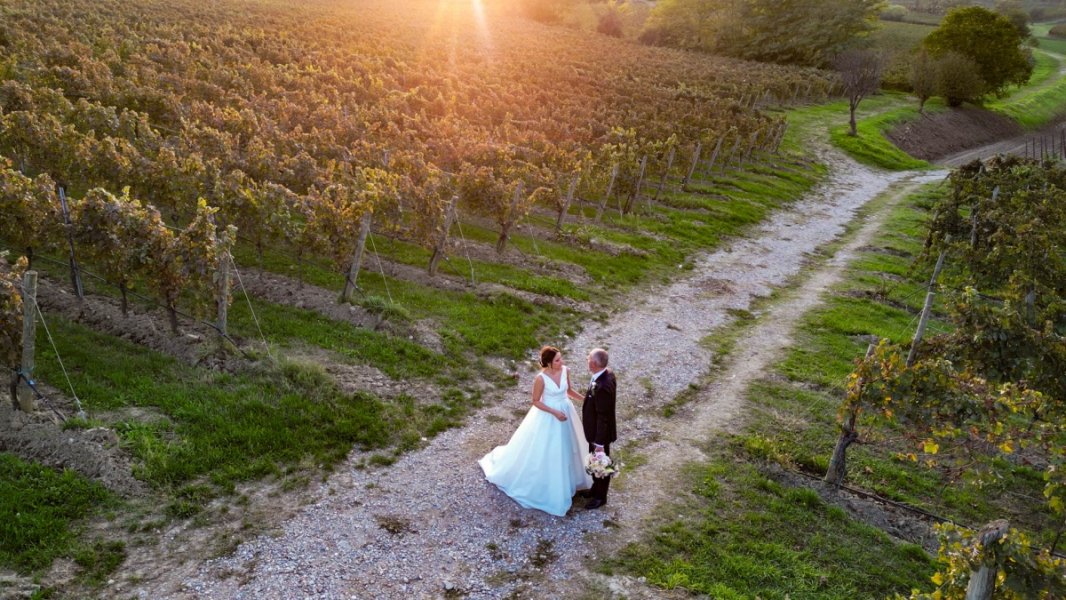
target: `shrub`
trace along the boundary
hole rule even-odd
[[[1066,37],[1066,23],[1062,24],[1058,24],[1050,28],[1049,35],[1053,37]]]
[[[888,6],[881,12],[880,17],[882,20],[893,21],[903,21],[908,13],[907,9],[903,6],[897,4],[893,4]]]

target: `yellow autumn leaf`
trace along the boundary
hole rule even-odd
[[[935,585],[939,586],[943,584],[943,576],[940,572],[936,572],[931,578],[931,580]]]
[[[1003,452],[1008,454],[1013,452],[1014,450],[1013,444],[1011,440],[1007,440],[999,445],[999,449]]]
[[[935,442],[931,440],[926,440],[923,445],[923,452],[930,454],[936,454],[939,450],[939,445]]]

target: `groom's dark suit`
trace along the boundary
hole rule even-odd
[[[602,446],[606,454],[610,455],[609,444],[616,440],[616,421],[615,416],[616,394],[616,381],[614,373],[609,369],[601,373],[586,392],[582,409],[583,429],[591,451],[598,445]],[[589,496],[605,503],[609,484],[610,478],[595,478]]]

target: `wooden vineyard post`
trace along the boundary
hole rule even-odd
[[[347,303],[351,301],[354,291],[357,286],[356,284],[365,248],[366,240],[371,228],[372,216],[372,212],[368,211],[363,215],[360,224],[360,230],[354,252],[345,281],[345,284],[340,299],[342,303]]]
[[[771,146],[772,148],[771,152],[775,154],[779,152],[782,141],[787,130],[788,125],[787,121],[782,121],[779,125],[775,134],[775,136]]]
[[[598,207],[594,219],[596,223],[601,221],[614,186],[620,167],[618,163],[613,163],[610,180],[605,194],[599,206]]]
[[[749,139],[749,143],[747,148],[740,160],[738,167],[742,168],[745,163],[750,157],[753,151],[758,138],[759,132],[758,130],[754,131]]]
[[[672,146],[669,153],[666,167],[663,172],[654,197],[652,201],[657,202],[662,192],[664,187],[675,157],[675,147]]]
[[[639,174],[636,182],[626,201],[624,209],[621,212],[621,216],[627,214],[635,208],[634,204],[639,203],[639,199],[646,169],[647,163],[647,155],[645,154],[641,160]]]
[[[428,267],[428,271],[431,276],[435,276],[446,245],[450,229],[456,217],[457,206],[459,198],[456,194],[450,202],[445,214],[445,218],[440,236],[434,248]]]
[[[738,134],[730,150],[728,157],[723,161],[722,166],[722,172],[725,172],[725,170],[733,160],[734,156],[739,145],[741,136]]]
[[[983,560],[981,565],[971,573],[966,592],[965,600],[991,600],[993,596],[998,569],[998,565],[993,561]],[[980,530],[976,544],[978,553],[985,552],[993,552],[1001,539],[1008,533],[1009,522],[1001,519],[988,523]]]
[[[78,266],[75,257],[75,252],[72,225],[70,219],[68,205],[66,200],[65,189],[61,186],[57,186],[57,192],[59,198],[68,240],[69,248],[69,261],[72,285],[79,300],[84,300],[84,292]]]
[[[572,203],[580,177],[580,173],[574,175],[571,181],[562,206],[559,212],[556,224],[556,230],[561,232],[564,220]]]
[[[220,337],[220,343],[224,340],[228,332],[228,310],[231,286],[230,258],[228,252],[222,254],[220,258],[218,272],[218,279],[219,285],[217,303],[217,326]]]
[[[681,188],[684,191],[689,184],[700,158],[702,150],[702,146],[701,142],[697,142],[695,148],[691,164],[686,175],[682,181]]]
[[[516,186],[509,212],[507,220],[501,228],[501,231],[497,241],[496,248],[496,253],[503,253],[509,238],[509,232],[512,226],[516,223],[518,219],[516,215],[520,201],[524,192],[524,181],[519,181]]]
[[[943,266],[946,252],[942,251],[939,256],[929,283],[925,301],[915,336],[908,354],[906,363],[907,367],[913,366],[916,356],[918,347],[924,334],[932,308],[933,300],[935,295],[933,289],[937,279]]]
[[[720,152],[721,148],[726,136],[724,135],[718,138],[718,140],[708,162],[708,173],[712,172],[714,168],[715,164]]]
[[[27,271],[23,276],[22,296],[23,304],[23,319],[22,348],[20,370],[20,378],[17,384],[16,396],[18,408],[25,412],[31,412],[37,409],[34,389],[29,386],[28,381],[32,381],[32,376],[35,365],[36,304],[37,284],[37,271]]]

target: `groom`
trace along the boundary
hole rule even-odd
[[[614,373],[608,369],[608,353],[605,349],[595,348],[588,354],[588,367],[592,375],[590,384],[583,398],[571,389],[569,392],[575,400],[583,400],[582,414],[583,428],[590,447],[589,451],[610,456],[610,443],[616,440],[615,406],[616,402],[616,381]],[[594,478],[593,486],[586,496],[590,498],[585,509],[597,509],[606,504],[610,478]]]

